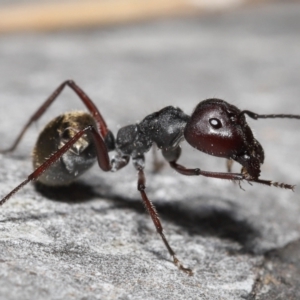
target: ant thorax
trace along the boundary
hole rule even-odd
[[[154,142],[161,150],[165,151],[176,148],[183,139],[183,132],[187,122],[191,118],[180,109],[172,106],[168,106],[157,112],[151,114],[146,117],[138,124],[125,126],[118,131],[116,141],[116,149],[125,155],[128,155],[133,157],[137,157],[141,156],[148,151]]]

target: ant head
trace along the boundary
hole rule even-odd
[[[209,99],[199,103],[193,113],[185,128],[184,134],[185,138],[189,144],[198,150],[214,156],[222,157],[235,160],[242,164],[246,172],[255,177],[259,176],[260,170],[260,164],[263,163],[264,157],[263,149],[259,143],[254,137],[252,132],[246,121],[245,117],[237,107],[219,99]]]

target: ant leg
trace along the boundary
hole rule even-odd
[[[161,237],[170,255],[172,256],[174,264],[181,270],[191,276],[193,274],[192,270],[183,266],[176,256],[174,251],[169,244],[163,232],[163,228],[161,222],[160,222],[158,214],[155,207],[151,201],[150,201],[145,192],[145,183],[146,181],[143,169],[144,169],[144,158],[138,158],[134,160],[135,169],[136,168],[138,172],[138,181],[137,188],[141,195],[144,204],[155,226],[158,233]]]
[[[269,180],[265,180],[257,178],[252,178],[241,173],[227,173],[217,172],[203,171],[198,168],[192,169],[185,168],[185,167],[176,163],[176,161],[172,161],[174,162],[169,162],[170,166],[179,173],[184,175],[191,176],[197,176],[201,175],[207,177],[222,179],[237,181],[240,181],[245,180],[249,182],[254,182],[270,186],[278,187],[281,188],[294,190],[295,185],[291,185],[283,183],[274,182]]]
[[[232,159],[227,159],[226,163],[227,171],[227,172],[231,173],[232,167],[232,166],[234,162]]]
[[[179,173],[183,175],[190,176],[199,176],[201,175],[207,177],[236,181],[240,182],[243,180],[250,182],[254,182],[270,186],[273,186],[293,190],[295,186],[287,184],[275,182],[268,180],[264,180],[257,178],[250,177],[247,173],[243,174],[243,173],[217,172],[203,171],[199,168],[189,169],[177,163],[177,159],[178,160],[181,154],[181,148],[179,147],[172,149],[163,149],[163,154],[165,158],[169,163],[172,168]]]
[[[153,157],[153,167],[152,172],[155,173],[159,172],[164,166],[165,165],[164,161],[159,159],[158,156],[158,149],[157,145],[153,143],[152,149]]]
[[[111,166],[109,158],[107,149],[104,141],[97,131],[93,126],[87,126],[87,127],[76,133],[73,138],[72,138],[62,147],[55,152],[42,164],[33,172],[20,184],[9,193],[5,197],[0,200],[0,206],[4,204],[8,199],[24,186],[31,181],[37,180],[40,175],[42,174],[65,153],[69,150],[76,141],[82,136],[88,132],[91,132],[93,137],[96,148],[97,156],[98,163],[100,168],[104,171],[110,171],[112,167]]]
[[[293,185],[277,182],[272,181],[268,180],[265,180],[257,178],[258,179],[252,178],[254,179],[245,179],[249,182],[254,182],[270,186],[272,186],[285,189],[289,189],[293,191],[294,191],[295,187],[295,185]]]
[[[65,87],[65,86],[69,86],[78,96],[85,105],[90,112],[94,119],[97,125],[97,129],[103,138],[106,138],[109,133],[108,139],[113,139],[112,135],[108,129],[105,121],[96,106],[88,96],[75,82],[71,80],[67,80],[62,83],[46,100],[32,116],[29,120],[25,125],[18,136],[15,141],[10,148],[0,151],[0,153],[5,153],[14,151],[17,146],[21,140],[23,136],[32,123],[38,120],[60,94]]]

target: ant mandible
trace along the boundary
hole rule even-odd
[[[163,233],[163,229],[156,210],[145,191],[145,178],[144,171],[145,159],[144,155],[155,143],[162,152],[164,157],[172,168],[181,174],[191,176],[204,176],[241,182],[242,180],[293,190],[293,185],[260,179],[260,167],[264,160],[264,151],[260,143],[255,139],[251,130],[246,121],[245,115],[256,120],[262,118],[289,118],[300,119],[300,115],[272,114],[262,115],[246,110],[241,111],[237,107],[219,99],[209,99],[199,102],[191,116],[185,114],[181,109],[170,106],[166,107],[159,111],[146,116],[140,123],[123,127],[119,130],[115,139],[98,109],[84,91],[72,80],[67,80],[60,85],[34,114],[27,123],[11,147],[0,152],[3,153],[12,152],[16,148],[29,126],[41,117],[62,91],[68,85],[78,96],[87,108],[90,113],[79,111],[62,114],[48,123],[39,136],[33,151],[33,164],[35,171],[1,200],[0,205],[4,204],[9,198],[30,181],[36,180],[47,186],[60,186],[67,185],[73,181],[92,166],[96,160],[103,171],[117,171],[126,166],[132,157],[134,166],[138,173],[137,188],[157,230],[177,267],[192,276],[192,270],[183,266],[176,256]],[[180,142],[185,139],[193,148],[211,155],[236,161],[242,165],[241,173],[230,173],[230,166],[227,173],[204,171],[198,168],[189,169],[177,163],[181,153]],[[115,151],[115,156],[110,160],[109,151]]]

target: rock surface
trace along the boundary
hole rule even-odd
[[[242,184],[243,190],[233,183],[214,179],[183,177],[166,167],[159,173],[152,173],[152,156],[149,152],[146,171],[148,195],[157,207],[167,238],[185,265],[193,268],[194,276],[189,277],[174,266],[149,217],[145,212],[136,188],[136,173],[131,165],[117,173],[106,174],[95,167],[70,187],[62,189],[47,189],[29,184],[6,203],[0,211],[0,298],[9,300],[24,299],[300,299],[299,264],[300,212],[299,188],[294,192],[257,185]],[[295,3],[250,7],[232,12],[189,19],[166,20],[128,26],[86,31],[0,36],[0,86],[1,148],[8,147],[33,112],[64,79],[72,78],[87,92],[99,107],[113,133],[122,126],[132,123],[167,105],[179,106],[189,114],[200,100],[212,97],[222,98],[241,108],[261,113],[300,113],[299,52],[300,5]],[[299,120],[248,120],[266,152],[266,161],[262,168],[262,178],[300,185],[299,163],[300,157]],[[70,90],[66,90],[45,116],[30,129],[18,149],[12,154],[0,155],[0,191],[3,196],[23,180],[31,171],[30,153],[39,131],[47,121],[61,113],[83,106]],[[225,171],[225,160],[199,153],[184,143],[181,164],[206,170]],[[239,167],[236,163],[233,168],[238,171]]]

